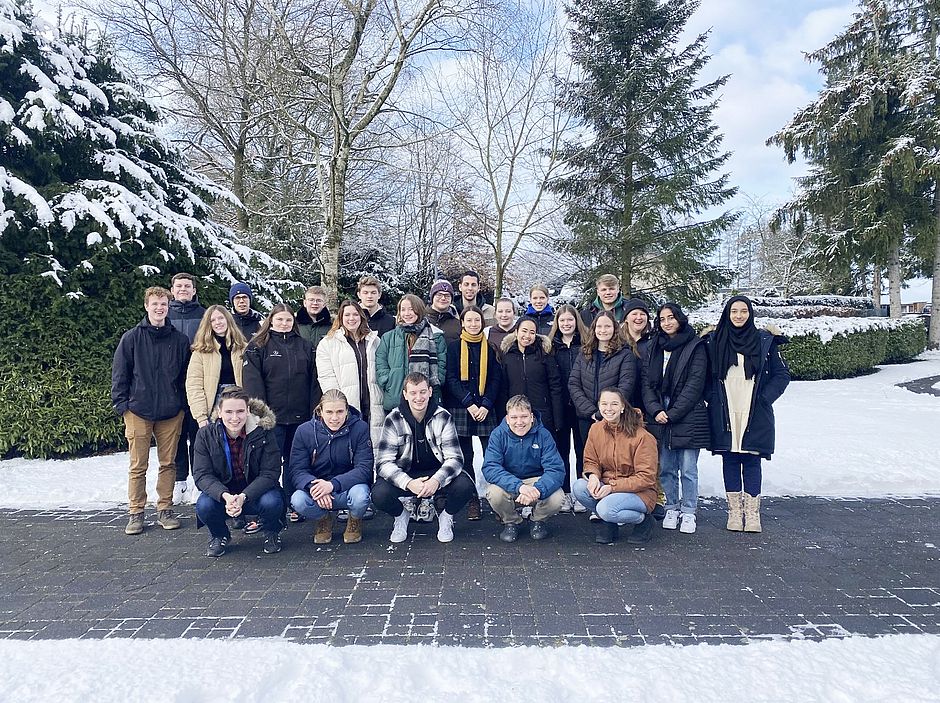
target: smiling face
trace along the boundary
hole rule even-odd
[[[173,282],[171,291],[175,301],[182,302],[187,302],[192,300],[196,292],[195,286],[192,280],[184,278],[182,278]]]
[[[680,324],[676,318],[672,310],[665,308],[659,313],[659,321],[660,329],[671,337],[675,335],[678,332]]]
[[[607,316],[597,317],[594,327],[594,335],[600,345],[605,346],[612,340],[616,330],[614,323]]]
[[[449,310],[452,300],[452,295],[444,291],[435,293],[432,302],[432,307],[436,312],[443,312]]]
[[[602,417],[609,422],[616,423],[625,410],[625,406],[617,394],[609,392],[602,392],[599,399],[598,405],[599,411]]]
[[[548,303],[548,297],[542,290],[533,290],[530,294],[530,302],[532,306],[537,312],[541,312],[545,308]]]
[[[483,325],[483,320],[480,314],[474,311],[465,313],[462,324],[463,328],[468,334],[477,335],[482,331]]]
[[[478,279],[475,277],[470,275],[464,275],[461,280],[458,287],[465,302],[473,302],[476,298],[480,288]]]
[[[217,310],[210,315],[210,324],[213,331],[216,335],[221,336],[225,335],[225,334],[228,329],[228,324],[224,314],[221,311]]]
[[[244,427],[247,421],[248,411],[247,403],[243,399],[237,398],[225,398],[220,404],[219,414],[222,420],[224,426],[230,435],[237,436]]]
[[[496,304],[496,315],[497,324],[504,330],[510,329],[515,319],[515,311],[512,303],[508,301],[501,301]]]
[[[169,301],[167,297],[161,296],[150,296],[145,303],[145,309],[147,313],[149,323],[155,327],[161,327],[165,322],[168,311]]]
[[[536,326],[533,320],[524,320],[519,325],[517,331],[517,343],[521,350],[532,345],[536,339]]]
[[[285,311],[279,311],[272,318],[270,327],[272,331],[280,333],[286,333],[292,330],[294,321],[294,317],[292,313]]]
[[[402,391],[403,395],[413,414],[423,414],[427,409],[431,394],[430,386],[425,381],[416,384],[412,383],[406,383]]]
[[[516,406],[507,411],[507,423],[514,434],[521,437],[526,435],[530,430],[534,423],[534,416],[531,411],[522,407]]]
[[[346,403],[340,400],[332,400],[321,403],[320,412],[320,416],[326,426],[333,432],[337,431],[342,427],[346,420],[348,415],[348,409]]]
[[[734,326],[739,328],[744,326],[750,317],[750,313],[747,304],[742,301],[736,301],[730,306],[729,316],[731,321]]]
[[[409,300],[403,299],[399,305],[399,317],[402,323],[408,325],[415,324],[418,320],[418,316]]]
[[[575,316],[571,313],[566,311],[560,314],[558,318],[558,329],[564,335],[573,335],[577,328]]]
[[[361,316],[354,306],[348,305],[342,310],[342,325],[348,334],[353,334],[357,332],[361,324],[362,320]]]
[[[607,307],[613,304],[620,292],[619,286],[614,286],[606,284],[601,284],[596,287],[598,297],[602,303]]]
[[[314,318],[322,311],[326,304],[325,296],[318,293],[310,293],[305,294],[303,303],[305,309],[310,317]]]
[[[634,309],[629,312],[626,317],[627,329],[633,339],[639,339],[646,330],[649,323],[649,318],[646,312],[642,309]]]

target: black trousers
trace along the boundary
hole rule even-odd
[[[188,408],[185,411],[178,442],[175,460],[176,474],[176,481],[184,481],[188,478],[194,454],[194,443],[199,427]]]
[[[473,480],[465,473],[461,472],[457,477],[437,492],[434,497],[443,496],[445,500],[445,509],[449,514],[454,515],[464,508],[471,498],[476,496],[476,489]],[[409,491],[401,489],[382,478],[378,478],[372,489],[372,502],[376,508],[394,517],[400,516],[404,508],[399,498],[407,496],[415,496]]]
[[[573,407],[567,407],[565,413],[564,418],[564,427],[555,436],[557,447],[565,466],[565,474],[563,489],[565,493],[571,493],[570,462],[570,453],[572,445],[572,435],[576,458],[576,478],[581,478],[583,474],[583,458],[586,439],[586,433],[582,433],[582,428]]]

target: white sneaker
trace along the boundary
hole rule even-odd
[[[661,526],[665,529],[673,530],[677,528],[680,516],[680,512],[677,510],[667,510]]]
[[[452,541],[454,537],[453,526],[453,516],[445,511],[441,511],[438,515],[439,528],[437,536],[438,541],[442,543],[447,543]]]
[[[188,481],[175,481],[172,501],[174,505],[180,505],[184,503],[188,489]]]
[[[582,514],[588,511],[587,507],[583,505],[572,495],[571,499],[573,512],[576,514]]]
[[[408,535],[407,530],[410,517],[409,512],[405,510],[398,516],[394,519],[393,530],[390,536],[390,541],[393,543],[400,543],[406,540]]]
[[[696,533],[696,518],[694,514],[688,513],[682,514],[680,532],[688,534]]]
[[[571,513],[573,510],[573,498],[571,494],[564,494],[563,500],[561,506],[559,510],[560,513]]]

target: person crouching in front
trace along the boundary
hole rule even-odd
[[[289,473],[292,489],[291,506],[300,516],[317,521],[314,534],[314,544],[326,544],[331,541],[335,512],[348,509],[349,515],[343,537],[346,544],[361,542],[362,536],[362,521],[370,502],[370,486],[372,481],[374,453],[370,437],[370,429],[356,408],[350,406],[344,393],[336,388],[325,390],[312,419],[300,425],[295,435],[290,458]]]
[[[281,458],[274,430],[277,418],[264,402],[250,398],[242,388],[233,386],[222,391],[211,422],[199,429],[196,438],[192,472],[197,488],[202,492],[196,504],[196,513],[200,524],[207,525],[211,535],[206,556],[218,557],[223,555],[231,537],[226,521],[227,517],[236,518],[245,513],[259,516],[264,537],[263,550],[267,555],[279,552],[284,502],[279,483]]]

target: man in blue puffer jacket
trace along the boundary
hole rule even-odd
[[[483,473],[488,482],[487,499],[505,526],[499,536],[504,542],[514,542],[518,537],[519,525],[524,521],[516,506],[533,507],[530,522],[530,536],[537,541],[550,535],[545,521],[560,511],[564,497],[562,487],[565,469],[551,433],[534,414],[529,400],[523,395],[515,395],[506,404],[506,419],[491,433],[483,465]]]
[[[325,544],[331,542],[335,511],[349,510],[344,537],[345,544],[362,541],[361,521],[369,505],[373,473],[374,455],[368,423],[363,421],[358,410],[350,406],[344,394],[337,389],[330,389],[324,393],[312,419],[300,425],[294,436],[289,465],[289,487],[294,491],[291,497],[291,506],[300,516],[317,521],[314,536],[314,544]]]

